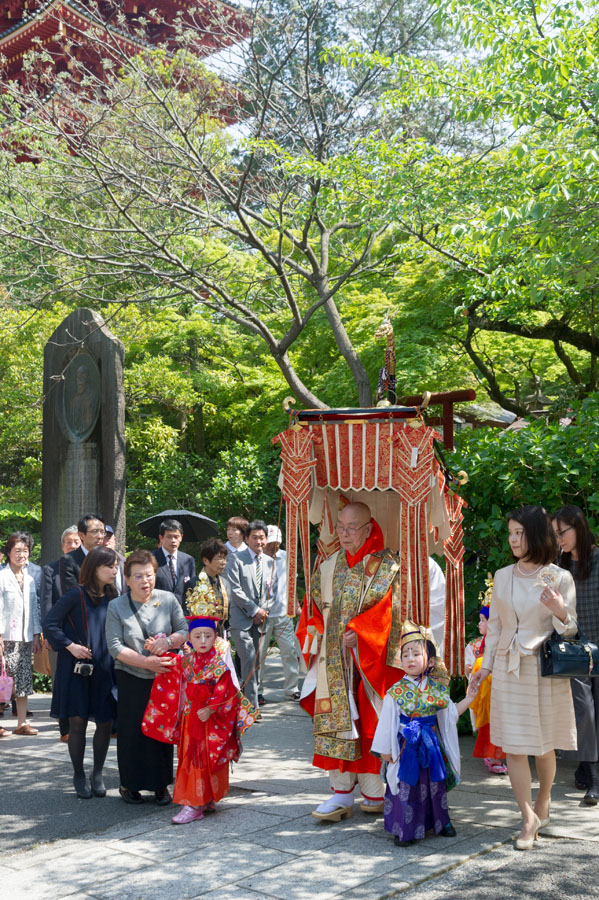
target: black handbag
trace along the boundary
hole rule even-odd
[[[566,638],[554,631],[550,638],[543,642],[540,653],[541,675],[547,677],[559,677],[563,678],[582,677],[599,677],[599,649],[597,645],[587,640],[580,629],[577,638]]]

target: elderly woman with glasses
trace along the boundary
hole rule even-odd
[[[158,805],[166,805],[172,801],[167,786],[173,782],[173,746],[150,738],[143,734],[141,726],[155,674],[168,671],[173,664],[173,657],[164,655],[171,650],[180,648],[187,640],[187,623],[178,600],[172,593],[155,589],[157,560],[148,550],[135,550],[125,561],[124,572],[128,592],[113,600],[109,606],[106,623],[106,632],[109,651],[114,658],[118,692],[117,737],[117,756],[120,779],[120,795],[127,804],[143,804],[142,790],[153,792]]]
[[[557,509],[553,517],[553,527],[560,550],[559,565],[572,574],[576,589],[577,617],[579,628],[590,641],[599,644],[599,551],[582,510],[573,504]],[[576,788],[586,791],[583,801],[586,805],[596,805],[599,801],[599,678],[570,678],[576,721],[578,747],[576,751],[564,751],[561,756],[567,760],[574,760],[580,762],[574,777]]]

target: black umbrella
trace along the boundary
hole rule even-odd
[[[160,525],[164,520],[175,519],[183,526],[183,542],[202,542],[207,539],[218,535],[217,524],[214,520],[203,515],[185,510],[165,510],[142,521],[137,524],[142,534],[149,537],[158,538]]]

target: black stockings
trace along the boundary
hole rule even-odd
[[[86,743],[86,732],[88,719],[72,715],[69,719],[69,734],[68,747],[73,767],[75,786],[85,785],[84,758]],[[96,723],[96,728],[93,739],[93,760],[92,787],[99,792],[105,789],[102,780],[102,771],[110,742],[112,730],[112,721],[101,723]]]

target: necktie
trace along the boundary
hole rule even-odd
[[[175,588],[177,580],[174,565],[174,559],[172,555],[169,555],[168,557],[170,573],[173,581],[173,585]]]
[[[262,589],[262,567],[261,556],[256,556],[255,562],[256,564],[256,582],[258,594],[258,597],[261,597]]]

